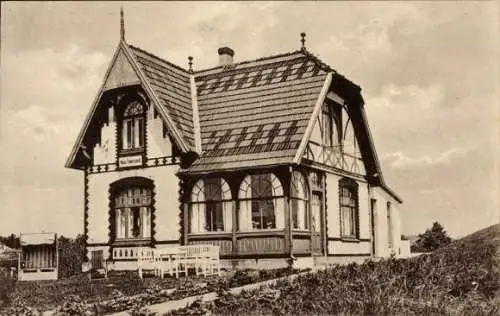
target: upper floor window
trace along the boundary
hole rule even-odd
[[[333,127],[334,125],[332,111],[331,112],[332,107],[326,104],[323,108],[322,120],[323,122],[323,145],[328,146],[332,146],[333,144]]]
[[[309,195],[308,188],[305,177],[299,171],[294,171],[292,174],[291,202],[292,218],[292,224],[294,229],[306,230],[310,228],[309,221],[309,216],[308,199]]]
[[[284,225],[284,199],[282,186],[278,178],[272,173],[258,174],[250,175],[245,178],[240,186],[239,197],[240,208],[239,227],[241,231],[261,230],[272,229],[283,229]]]
[[[190,233],[209,232],[232,231],[232,224],[231,193],[228,184],[221,178],[209,178],[198,181],[194,186],[191,194],[190,217]]]
[[[145,111],[144,107],[139,101],[134,101],[129,103],[125,109],[123,116],[122,129],[122,149],[127,150],[140,149],[144,147],[144,136],[145,128],[144,130]]]
[[[340,180],[339,185],[340,198],[341,226],[341,236],[351,238],[358,238],[359,232],[358,200],[358,184],[354,180],[345,178]]]
[[[339,135],[342,131],[339,129],[341,120],[341,107],[339,104],[328,102],[323,106],[322,117],[322,122],[323,145],[331,147],[339,144]]]

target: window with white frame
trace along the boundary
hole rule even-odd
[[[359,232],[358,200],[358,185],[353,179],[344,178],[339,181],[340,205],[341,227],[341,236],[349,238],[358,238]]]
[[[227,183],[221,178],[207,178],[197,181],[191,193],[190,214],[189,218],[190,222],[190,233],[217,232],[232,232],[232,206],[230,189]]]
[[[151,189],[140,186],[133,186],[121,190],[115,195],[114,200],[115,228],[116,239],[149,239],[151,236]]]
[[[283,189],[280,180],[272,173],[264,173],[262,174],[256,174],[245,177],[240,186],[239,195],[239,227],[240,231],[264,230],[275,229],[284,229],[284,202]]]
[[[310,226],[309,223],[309,216],[308,199],[309,195],[308,188],[305,177],[299,171],[295,171],[292,173],[291,190],[291,199],[292,221],[293,229],[308,230]]]
[[[140,149],[144,147],[144,137],[145,127],[144,129],[145,111],[144,107],[139,101],[134,101],[129,103],[125,109],[123,116],[122,127],[122,150],[129,150]]]

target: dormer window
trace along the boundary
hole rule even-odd
[[[132,101],[134,102],[129,103],[125,109],[123,117],[122,132],[122,149],[126,151],[133,151],[142,149],[144,146],[144,118],[145,110],[143,105],[136,101]]]

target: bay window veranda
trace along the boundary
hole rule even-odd
[[[252,174],[248,174],[242,177],[227,177],[228,181],[218,177],[209,177],[196,180],[189,193],[189,198],[186,216],[186,244],[208,243],[218,245],[222,255],[285,254],[290,250],[290,243],[293,239],[293,248],[302,253],[307,253],[310,249],[312,222],[319,226],[319,218],[311,218],[311,202],[307,175],[298,171],[294,171],[287,176],[285,172],[278,173],[282,179],[272,172]]]

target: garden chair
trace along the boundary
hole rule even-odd
[[[179,249],[178,247],[173,248],[157,249],[155,253],[157,269],[158,269],[160,277],[163,278],[166,273],[177,278],[178,278],[180,273],[183,272],[187,275],[186,265],[184,259],[186,256],[186,252]]]
[[[157,267],[154,255],[154,249],[145,247],[143,248],[138,249],[137,254],[137,265],[139,278],[143,279],[143,271],[146,270],[153,270],[156,277],[157,273]]]

